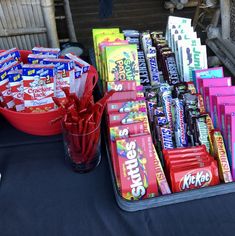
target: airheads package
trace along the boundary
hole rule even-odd
[[[42,112],[51,110],[55,108],[55,105],[52,98],[55,96],[55,85],[56,77],[55,79],[56,73],[54,65],[44,65],[36,64],[38,65],[25,64],[23,67],[23,72],[22,72],[24,91],[24,96],[25,112]]]
[[[223,78],[224,76],[224,74],[223,67],[212,67],[214,68],[202,69],[198,69],[193,71],[192,74],[193,80],[195,85],[198,87],[197,80],[197,79],[201,78],[199,79],[205,79],[209,78],[207,79],[214,78]]]
[[[234,182],[235,178],[235,113],[231,113],[226,115],[227,131],[227,138],[228,142],[227,149],[228,158],[232,174],[233,180]]]
[[[33,54],[40,54],[49,55],[53,55],[57,57],[55,58],[58,58],[60,54],[60,49],[58,48],[50,48],[38,47],[34,47],[32,50]]]
[[[230,87],[223,86],[225,87],[205,87],[204,91],[206,92],[204,93],[205,99],[206,111],[209,112],[214,123],[213,105],[212,102],[212,96],[227,95],[235,95],[235,86],[228,86]]]
[[[10,88],[12,97],[15,104],[15,107],[16,111],[23,111],[24,109],[24,91],[22,75],[22,70],[17,70],[19,71],[9,71],[7,76],[9,81]]]
[[[74,61],[67,59],[44,59],[43,62],[43,64],[48,65],[54,65],[57,71],[56,84],[56,97],[63,103],[65,100],[65,94],[62,90],[63,87],[68,87],[70,88],[70,92],[73,93],[75,92],[75,88],[74,84],[75,76]]]
[[[109,114],[115,112],[121,112],[119,113],[128,112],[147,112],[147,109],[145,101],[115,101],[111,102],[108,102],[107,105],[107,113]]]
[[[28,55],[28,59],[27,59],[29,64],[43,64],[43,60],[49,58],[56,58],[56,55],[39,54],[38,54],[30,54]]]
[[[183,71],[183,81],[187,82],[189,81],[193,81],[193,72],[194,70],[205,69],[207,68],[207,55],[206,46],[204,45],[200,46],[188,46],[182,47],[182,51]]]
[[[106,54],[107,72],[108,74],[107,81],[126,80],[134,80],[136,81],[138,86],[140,84],[139,69],[138,60],[137,49],[136,45],[122,45],[120,46],[114,46],[106,47],[105,50]]]
[[[117,140],[116,141],[118,164],[120,172],[120,191],[122,197],[128,200],[136,200],[149,198],[154,197],[158,195],[158,188],[156,179],[155,160],[154,152],[153,151],[152,140],[150,135],[143,135],[130,138]]]
[[[227,138],[226,129],[227,125],[226,123],[226,119],[225,119],[227,114],[232,114],[230,113],[235,112],[235,100],[233,104],[227,104],[229,103],[225,104],[219,105],[220,115],[220,120],[221,122],[219,123],[219,127],[221,130],[223,136],[225,140],[225,143],[227,143]]]
[[[214,79],[208,78],[210,79],[200,79],[202,78],[197,79],[198,89],[197,91],[202,94],[202,95],[205,100],[205,95],[204,97],[205,92],[205,88],[208,87],[219,87],[228,86],[232,86],[231,77],[223,77],[225,78]]]
[[[0,60],[5,59],[9,57],[13,57],[15,61],[20,61],[21,59],[19,50],[17,48],[14,48],[10,49],[0,53]]]
[[[99,44],[105,42],[110,42],[120,40],[124,40],[124,34],[120,33],[116,33],[118,34],[99,34],[95,36],[96,45],[97,49],[97,60],[96,62],[97,70],[100,71],[101,63],[100,59],[101,55],[99,49]]]
[[[69,53],[65,55],[65,58],[69,59],[73,61],[74,61],[75,65],[75,79],[74,83],[75,89],[75,93],[76,93],[78,97],[82,97],[82,96],[84,92],[85,87],[88,74],[89,70],[91,65],[75,55]]]
[[[233,103],[233,102],[235,99],[235,94],[231,95],[224,95],[212,96],[212,100],[213,114],[213,121],[215,128],[217,128],[219,127],[220,119],[220,114],[219,105],[229,103]]]

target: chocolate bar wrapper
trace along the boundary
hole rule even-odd
[[[214,155],[217,159],[218,163],[220,179],[226,183],[232,182],[233,181],[229,164],[225,147],[222,135],[220,131],[218,130],[213,130],[211,133],[212,138],[214,147]]]

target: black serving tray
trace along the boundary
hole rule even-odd
[[[102,132],[107,156],[111,175],[114,192],[117,203],[120,208],[125,211],[132,212],[152,208],[164,206],[179,203],[200,199],[227,194],[235,192],[235,182],[229,183],[222,183],[215,186],[211,186],[199,189],[194,190],[190,190],[183,192],[169,194],[147,199],[139,200],[127,200],[122,197],[119,192],[117,185],[113,168],[111,155],[110,151],[107,130],[106,123],[104,120],[103,125],[103,132]]]

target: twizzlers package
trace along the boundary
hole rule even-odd
[[[52,98],[55,94],[55,67],[52,65],[36,65],[25,64],[23,67],[23,77],[24,95],[25,111],[30,112],[39,112],[48,111],[55,108],[55,105]]]

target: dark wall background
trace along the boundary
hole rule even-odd
[[[140,30],[164,30],[166,26],[167,18],[170,14],[169,10],[165,10],[163,6],[165,1],[151,0],[113,0],[112,16],[105,18],[100,18],[99,0],[70,0],[71,9],[78,41],[84,45],[88,46],[92,45],[92,36],[91,32],[92,28],[111,27],[119,27],[122,29],[126,29],[130,28]],[[173,15],[188,17],[192,18],[194,14],[195,8],[186,8],[180,11],[175,11]],[[108,6],[106,3],[104,6]]]

